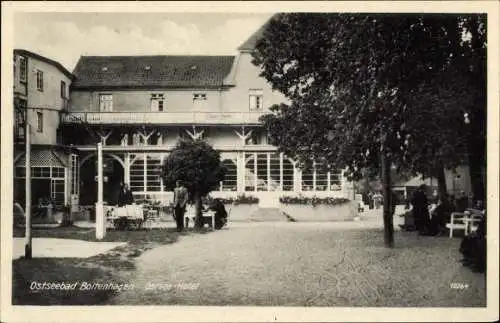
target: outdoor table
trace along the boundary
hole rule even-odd
[[[194,209],[190,209],[189,211],[185,212],[184,217],[184,222],[186,226],[186,228],[188,227],[188,223],[187,220],[190,219],[195,223],[196,213],[195,215]],[[202,213],[202,217],[211,217],[211,221],[212,229],[215,229],[215,211],[209,210],[207,211],[203,211]]]

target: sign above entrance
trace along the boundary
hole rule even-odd
[[[87,123],[92,124],[115,124],[119,123],[126,124],[249,124],[259,124],[259,117],[266,113],[265,111],[258,111],[256,112],[74,112],[64,116],[64,123],[75,123],[75,120],[82,120]]]

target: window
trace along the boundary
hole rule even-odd
[[[205,108],[205,104],[207,99],[206,93],[194,93],[193,96],[193,100],[194,110],[203,109]]]
[[[206,100],[206,93],[194,93],[193,96],[193,100]]]
[[[60,90],[61,94],[61,98],[65,99],[67,98],[66,91],[66,83],[63,81],[61,81],[61,88]]]
[[[253,129],[251,134],[245,141],[245,145],[259,145],[263,144],[262,140],[263,136],[263,134],[261,130]]]
[[[37,90],[43,92],[44,88],[43,71],[39,70],[37,70]]]
[[[151,111],[154,112],[160,112],[164,111],[164,94],[152,94],[151,97]]]
[[[100,111],[103,112],[111,112],[113,109],[113,96],[110,94],[100,94]]]
[[[51,177],[54,178],[64,178],[64,174],[65,170],[63,167],[52,167],[52,173]]]
[[[19,140],[24,139],[24,126],[26,115],[26,111],[27,101],[20,98],[18,108],[15,109],[15,129],[16,139]]]
[[[130,187],[133,192],[140,192],[145,191],[145,166],[144,155],[131,155],[131,158],[136,158],[132,164],[131,162],[130,169]]]
[[[260,89],[251,89],[249,92],[249,109],[252,110],[261,110],[263,106],[263,91]]]
[[[25,57],[21,56],[19,56],[20,72],[20,81],[22,82],[26,82],[27,80],[27,60]]]
[[[43,113],[41,112],[37,112],[37,131],[39,132],[43,132]]]
[[[161,160],[161,156],[158,154],[152,154],[147,156],[146,161],[146,191],[161,191],[161,167],[162,169]]]
[[[220,184],[220,190],[223,191],[236,191],[237,189],[237,169],[236,165],[233,161],[229,159],[225,159],[222,163],[226,167],[227,171],[224,177],[224,179]]]
[[[32,173],[32,177],[37,178],[50,178],[51,176],[51,167],[32,167],[31,170]]]

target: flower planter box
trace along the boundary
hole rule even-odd
[[[252,213],[256,212],[259,208],[258,204],[236,204],[231,206],[231,204],[225,204],[225,209],[229,212],[230,207],[231,209],[229,215],[229,222],[242,222],[251,221],[251,217]]]
[[[354,201],[345,203],[337,205],[330,205],[320,204],[314,206],[310,204],[286,204],[280,203],[280,210],[285,213],[294,220],[300,222],[316,222],[339,221],[353,221],[357,216],[357,203]]]

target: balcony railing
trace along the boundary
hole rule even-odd
[[[70,112],[63,116],[63,123],[77,123],[84,122],[90,124],[183,124],[228,124],[259,124],[259,117],[267,112]]]

